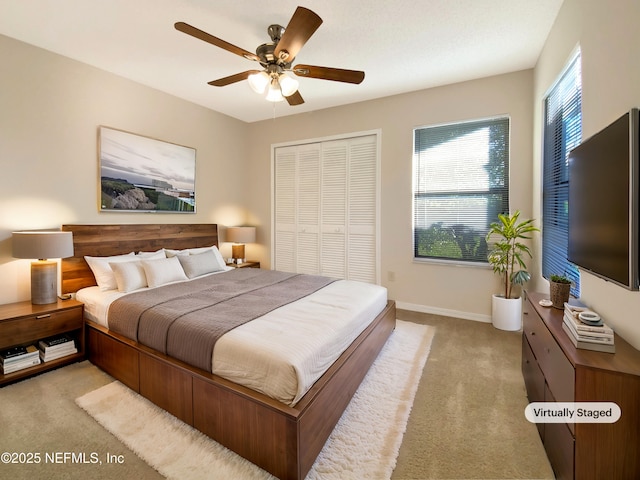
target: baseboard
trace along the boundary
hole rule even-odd
[[[491,316],[460,311],[415,304],[400,301],[396,301],[396,308],[401,309],[408,310],[422,313],[426,313],[469,320],[487,323],[491,323]]]

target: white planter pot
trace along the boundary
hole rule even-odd
[[[517,331],[521,329],[522,325],[522,302],[521,298],[511,299],[505,299],[503,295],[494,294],[492,297],[492,323],[494,327],[502,330],[513,331]]]

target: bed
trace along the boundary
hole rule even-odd
[[[270,392],[260,391],[224,377],[203,366],[195,366],[168,351],[144,345],[139,339],[114,331],[96,317],[87,320],[87,350],[90,361],[126,385],[177,417],[279,478],[286,479],[300,479],[305,477],[334,427],[395,325],[395,304],[386,298],[380,309],[366,311],[367,321],[345,348],[321,375],[292,398],[278,398]],[[74,293],[82,289],[95,288],[96,280],[84,256],[108,257],[133,252],[153,252],[159,249],[179,250],[209,247],[218,244],[216,224],[172,225],[160,224],[128,225],[65,225],[61,228],[74,234],[74,257],[62,260],[62,293]],[[215,281],[231,275],[253,277],[251,272],[239,273],[239,269],[228,273],[222,272]],[[338,286],[331,283],[304,297],[311,298]],[[261,317],[249,323],[258,324],[265,319]],[[276,311],[281,312],[288,308],[288,303]],[[232,331],[245,329],[243,324]],[[223,335],[215,345],[222,344]]]

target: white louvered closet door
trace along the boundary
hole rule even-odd
[[[365,281],[375,284],[378,278],[377,255],[377,200],[378,190],[377,139],[374,135],[277,148],[275,155],[275,269],[301,273],[317,273],[327,276]]]
[[[321,269],[321,275],[339,278],[347,278],[347,251],[346,247],[347,235],[347,171],[348,141],[334,141],[323,143],[322,160],[321,197],[321,252],[322,256]]]
[[[288,272],[318,274],[320,270],[319,232],[320,186],[319,176],[320,160],[320,144],[307,144],[307,145],[277,148],[275,160],[275,269]]]
[[[377,281],[377,194],[378,190],[377,179],[377,147],[375,135],[351,140],[349,147],[348,166],[348,199],[347,278],[373,283]]]
[[[298,147],[298,164],[296,196],[297,200],[297,250],[297,266],[296,273],[316,274],[320,273],[320,243],[319,236],[320,184],[319,180],[320,172],[320,156],[321,148],[319,144],[309,144]]]
[[[274,269],[289,272],[296,272],[297,265],[296,258],[297,254],[296,245],[296,225],[297,221],[296,208],[297,154],[297,147],[285,147],[277,149],[275,160],[275,193],[274,212],[275,250]]]

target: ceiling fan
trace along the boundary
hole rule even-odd
[[[250,70],[208,82],[212,86],[223,87],[247,79],[252,89],[261,95],[267,89],[266,99],[270,101],[280,101],[284,99],[292,106],[303,104],[304,100],[298,91],[298,81],[287,73],[291,72],[297,76],[357,84],[363,81],[365,72],[359,71],[301,64],[291,65],[300,50],[322,23],[322,19],[311,10],[298,6],[286,28],[279,25],[268,26],[268,33],[272,41],[258,46],[255,54],[236,46],[183,22],[178,22],[174,25],[177,30],[252,61],[259,62],[263,70]]]

